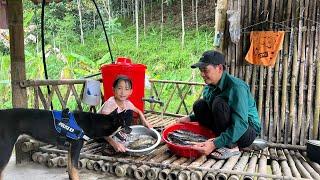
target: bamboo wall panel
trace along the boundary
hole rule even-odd
[[[241,35],[241,49],[238,44],[234,44],[229,39],[227,46],[223,51],[226,56],[228,69],[230,73],[244,80],[250,85],[252,93],[255,97],[263,128],[262,137],[273,142],[296,144],[304,145],[307,139],[319,139],[320,84],[319,61],[320,57],[319,50],[320,1],[316,0],[304,0],[300,1],[284,0],[245,0],[245,2],[235,0],[231,0],[228,5],[229,10],[241,10],[242,28],[267,20],[270,21],[245,30]],[[279,30],[285,30],[285,37],[282,50],[279,53],[274,67],[266,67],[248,64],[244,58],[250,46],[249,31],[258,30]],[[237,8],[237,2],[245,3],[246,8]],[[226,36],[228,36],[228,29],[226,29]],[[278,25],[274,23],[283,24]]]

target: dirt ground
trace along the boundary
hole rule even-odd
[[[68,180],[68,176],[65,168],[48,168],[42,165],[33,162],[16,165],[15,162],[15,156],[13,153],[10,160],[4,172],[4,180],[48,180],[46,179],[55,180]],[[129,178],[121,178],[108,174],[102,174],[94,173],[90,171],[86,170],[81,170],[80,173],[80,179],[85,180],[112,180],[114,179],[125,180]]]

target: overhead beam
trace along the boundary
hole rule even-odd
[[[23,18],[23,9],[22,0],[7,0],[7,11],[8,23],[10,39],[10,46],[11,68],[11,76],[12,98],[12,107],[27,107],[27,96],[26,89],[20,87],[19,83],[26,80],[25,62],[24,45],[24,41]]]

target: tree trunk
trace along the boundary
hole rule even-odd
[[[195,0],[195,16],[196,26],[196,30],[197,36],[199,32],[198,27],[198,15],[197,17],[198,13],[198,0]]]
[[[84,44],[84,38],[83,31],[82,20],[81,5],[81,0],[79,0],[77,1],[78,9],[79,19],[80,25],[79,23],[80,27],[80,36],[81,44],[85,45]]]
[[[160,37],[160,41],[162,44],[163,35],[163,31],[164,17],[164,13],[163,8],[164,10],[163,5],[164,4],[163,0],[161,0],[161,28]]]
[[[95,40],[95,36],[96,24],[95,13],[93,10],[93,27],[94,31],[93,32],[94,38]]]
[[[138,23],[139,21],[138,16],[139,18],[138,14],[139,10],[138,11],[139,5],[139,0],[135,0],[135,15],[136,29],[136,47],[138,50],[139,44],[139,23]]]
[[[182,31],[181,44],[182,50],[184,47],[184,41],[185,35],[184,20],[184,15],[183,4],[183,0],[181,0],[181,19]]]
[[[146,34],[146,19],[145,6],[145,0],[143,0],[143,14],[144,28],[144,38]]]
[[[25,62],[24,45],[23,17],[23,11],[22,0],[11,0],[7,2],[7,15],[9,28],[10,42],[10,46],[11,68],[11,76],[12,98],[12,105],[14,108],[21,107],[27,108],[27,93],[25,88],[20,88],[19,82],[26,80]]]
[[[195,5],[194,2],[195,4],[194,0],[192,0],[192,4],[191,2],[192,8],[191,7],[192,11],[192,22],[196,21],[195,20],[195,12],[194,7],[195,9]]]

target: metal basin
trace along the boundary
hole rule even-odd
[[[151,136],[156,139],[156,143],[151,146],[147,148],[143,149],[135,150],[131,149],[127,149],[126,153],[130,155],[141,156],[139,155],[144,155],[149,153],[153,150],[160,144],[161,138],[160,134],[154,129],[152,127],[151,129],[144,127],[146,126],[138,125],[134,125],[129,127],[133,130],[132,131],[130,134],[135,135],[147,135]]]

